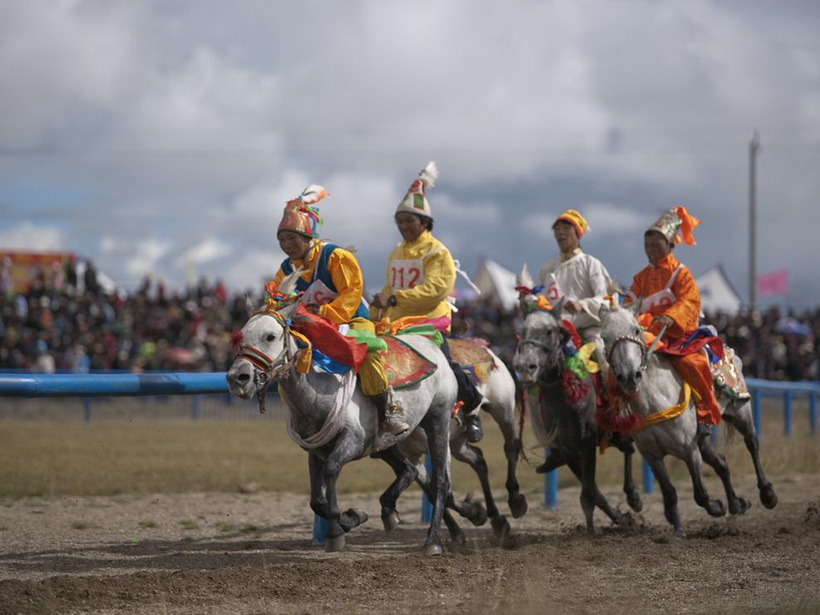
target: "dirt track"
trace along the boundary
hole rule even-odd
[[[557,613],[820,613],[820,477],[805,476],[775,483],[780,500],[776,509],[766,511],[758,501],[753,480],[737,480],[738,492],[754,500],[752,509],[743,517],[711,519],[691,501],[691,490],[678,488],[688,539],[674,539],[663,518],[659,493],[648,496],[633,529],[615,529],[601,513],[595,513],[600,534],[590,538],[583,529],[577,487],[559,491],[559,511],[544,511],[540,494],[529,494],[530,510],[523,519],[513,521],[515,548],[500,549],[488,526],[467,529],[468,547],[426,560],[418,552],[424,538],[418,493],[408,494],[402,502],[403,525],[388,535],[381,528],[376,495],[345,495],[342,505],[363,507],[372,519],[349,535],[345,552],[330,554],[311,544],[312,515],[303,494],[204,494],[15,500],[3,502],[0,512],[0,613],[417,613],[433,609],[438,613]],[[612,502],[623,501],[617,489],[605,491]],[[719,495],[716,483],[708,483],[713,496]]]

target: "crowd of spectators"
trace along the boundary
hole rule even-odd
[[[96,281],[94,267],[90,263],[80,281],[70,275],[34,275],[26,292],[14,292],[6,282],[0,281],[0,369],[36,372],[143,371],[225,371],[233,358],[232,336],[248,318],[244,293],[231,294],[223,283],[202,277],[196,285],[183,291],[168,291],[161,280],[146,276],[137,291],[130,293],[104,288]],[[820,307],[797,314],[774,307],[761,313],[707,314],[705,322],[712,325],[743,361],[745,375],[770,380],[820,380],[818,349],[820,345]],[[504,361],[511,362],[521,317],[517,310],[505,310],[495,301],[482,298],[460,302],[453,327],[463,335],[484,338]],[[261,301],[261,292],[251,300]]]

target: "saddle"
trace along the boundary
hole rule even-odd
[[[477,384],[481,384],[487,381],[490,373],[495,367],[494,359],[487,348],[485,340],[470,338],[472,339],[448,339],[447,343],[449,347],[452,360],[457,363],[466,371],[472,375]]]

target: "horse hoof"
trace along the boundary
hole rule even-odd
[[[777,496],[772,488],[768,487],[760,490],[760,499],[762,504],[768,509],[772,509],[777,505],[778,501]]]
[[[687,536],[686,532],[681,528],[679,528],[673,531],[673,533],[674,537],[678,538],[685,539]]]
[[[507,536],[511,533],[511,528],[505,516],[501,515],[497,517],[493,518],[491,523],[494,534],[496,537],[503,540]]]
[[[393,510],[383,514],[382,518],[384,526],[385,531],[390,531],[396,528],[400,523],[400,516],[396,510]]]
[[[706,508],[707,513],[711,516],[716,517],[720,517],[726,515],[726,510],[721,500],[714,499],[716,500],[710,500]]]
[[[627,502],[630,508],[635,512],[640,512],[642,509],[643,503],[641,498],[639,494],[635,493],[627,496]]]
[[[523,494],[519,493],[509,498],[509,505],[513,518],[517,519],[523,517],[526,513],[528,509],[528,504],[526,498]]]
[[[327,537],[325,541],[325,552],[334,552],[339,551],[343,549],[345,545],[345,537],[343,533],[342,535],[333,538]]]
[[[427,544],[423,549],[423,556],[432,556],[441,555],[443,552],[442,548],[440,544]]]
[[[369,517],[367,513],[362,509],[357,508],[352,510],[352,508],[348,511],[358,519],[358,525],[363,524],[368,521]]]
[[[744,498],[737,498],[737,499],[733,506],[730,507],[730,514],[734,515],[738,515],[743,514],[751,507],[751,503],[748,499]]]

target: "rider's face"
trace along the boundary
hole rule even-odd
[[[565,221],[559,220],[553,226],[554,237],[559,248],[562,253],[568,253],[573,251],[579,246],[580,240],[573,225]]]
[[[285,254],[292,260],[304,260],[307,255],[310,245],[311,239],[301,234],[289,231],[280,231],[277,236],[280,247]]]
[[[668,240],[659,232],[653,231],[645,234],[644,239],[644,249],[650,263],[654,266],[662,259],[671,252],[672,246]]]
[[[416,240],[425,229],[419,216],[406,212],[400,212],[395,215],[395,221],[399,231],[405,241],[412,242]]]

